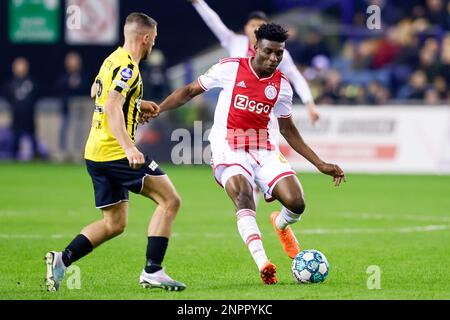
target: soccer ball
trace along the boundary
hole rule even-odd
[[[324,254],[317,250],[311,249],[302,251],[292,260],[291,270],[294,278],[297,282],[302,283],[319,283],[324,281],[328,275],[329,271],[329,265],[327,260]]]

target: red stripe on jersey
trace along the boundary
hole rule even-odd
[[[219,63],[222,64],[229,62],[239,62],[240,59],[238,58],[224,58],[220,60]]]
[[[207,89],[203,84],[200,79],[199,77],[197,80],[197,81],[201,88],[205,91],[207,91]]]
[[[289,82],[289,80],[286,76],[286,75],[282,73],[281,76],[282,78]]]
[[[285,172],[280,174],[273,179],[268,185],[269,187],[273,187],[271,186],[274,185],[277,181],[286,176],[293,175],[297,174],[293,171],[287,171],[289,172]]]
[[[263,78],[259,78],[251,65],[252,58],[240,58],[229,110],[227,122],[227,141],[232,149],[242,148],[251,149],[263,149],[274,150],[274,147],[270,141],[269,128],[270,114],[278,98],[281,87],[281,72],[277,70],[269,77]]]
[[[261,166],[261,164],[249,150],[246,150],[247,153],[254,159],[257,164],[257,165]]]

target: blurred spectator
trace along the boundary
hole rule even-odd
[[[380,82],[376,81],[371,81],[367,87],[367,90],[366,103],[370,105],[382,105],[387,103],[390,97],[389,89],[383,86]]]
[[[444,77],[443,76],[439,76],[435,78],[432,85],[436,92],[440,100],[443,101],[449,98],[449,91],[448,86]]]
[[[426,11],[425,16],[430,23],[434,25],[437,25],[441,27],[445,30],[450,30],[450,22],[449,9],[446,5],[446,1],[440,0],[426,0]]]
[[[398,94],[398,98],[403,99],[412,99],[416,100],[421,99],[421,100],[425,98],[425,92],[427,85],[427,77],[424,71],[420,70],[416,70],[411,76],[409,83],[402,88]]]
[[[141,66],[141,76],[143,80],[145,90],[143,98],[149,100],[160,102],[170,93],[167,78],[165,72],[166,72],[165,65],[165,59],[164,55],[161,51],[157,49],[153,49],[152,53],[144,62]]]
[[[343,104],[354,105],[361,105],[366,103],[366,96],[365,91],[362,85],[358,84],[347,84],[341,88],[340,94],[340,98],[339,103]]]
[[[402,65],[402,64],[411,66],[415,66],[418,64],[419,60],[418,60],[420,48],[420,39],[417,33],[410,32],[409,34],[405,35],[400,52],[399,52],[394,63],[398,65]],[[404,25],[408,28],[408,30],[412,31],[412,23],[404,21]]]
[[[330,70],[326,76],[323,90],[321,94],[318,99],[318,103],[323,104],[334,104],[340,100],[341,92],[342,88],[341,77],[340,73],[336,70]]]
[[[71,107],[75,109],[73,113],[80,111],[82,107],[77,99],[79,97],[88,95],[90,84],[83,69],[82,57],[77,52],[70,52],[65,56],[64,65],[64,73],[60,75],[56,83],[55,88],[58,95],[60,96],[62,104],[61,113],[61,122],[59,138],[59,146],[62,158],[68,160],[72,155],[69,154],[73,151],[68,149],[68,130],[70,125],[77,117],[74,116],[71,111]],[[77,133],[74,138],[79,138],[82,136]]]
[[[440,101],[439,93],[433,88],[428,88],[425,93],[425,104],[428,105],[437,105],[439,104],[441,100]]]
[[[447,88],[449,86],[450,82],[450,32],[448,32],[444,38],[443,42],[442,43],[442,50],[440,58],[441,64],[441,75],[445,80],[447,84]]]
[[[419,55],[419,64],[417,68],[423,70],[426,74],[429,81],[433,81],[440,73],[441,68],[440,63],[438,59],[438,47],[436,39],[430,38],[425,42],[424,47],[420,50]]]
[[[314,28],[310,30],[302,33],[304,36],[301,43],[301,47],[297,51],[296,56],[294,59],[298,62],[302,64],[310,65],[314,57],[318,55],[323,55],[330,58],[330,51],[322,33],[318,28]],[[294,47],[291,43],[289,47]]]
[[[300,63],[301,64],[305,65],[309,64],[307,63],[302,55],[302,50],[303,50],[298,30],[296,26],[291,25],[287,27],[289,37],[285,44],[286,48],[289,52],[291,56],[296,64]]]
[[[379,69],[384,67],[392,63],[396,58],[399,54],[401,50],[401,45],[389,38],[381,40],[376,49],[375,50],[371,63],[371,68],[375,69]],[[390,35],[389,31],[387,35]]]
[[[20,153],[20,144],[23,137],[27,137],[31,140],[32,157],[37,158],[42,158],[42,154],[39,149],[35,129],[35,106],[37,98],[37,83],[30,75],[29,71],[30,67],[27,58],[19,57],[12,62],[12,79],[6,83],[4,92],[11,109],[12,117],[12,130],[13,134],[12,155],[14,159],[19,159]]]
[[[369,39],[368,40],[364,40],[358,43],[354,47],[354,53],[352,67],[354,69],[369,69],[372,63],[373,57],[376,51],[378,44],[378,40]]]

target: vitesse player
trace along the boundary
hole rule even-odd
[[[46,254],[45,259],[47,266],[46,284],[48,291],[58,291],[66,268],[89,253],[104,242],[122,233],[127,223],[129,191],[142,195],[156,202],[157,206],[148,227],[147,262],[139,278],[140,284],[145,287],[154,287],[179,291],[185,289],[185,285],[168,276],[161,265],[166,252],[173,221],[179,209],[180,199],[172,183],[155,161],[143,155],[135,146],[134,141],[138,123],[158,115],[159,108],[154,102],[142,101],[143,87],[138,65],[141,60],[146,58],[150,53],[157,35],[157,22],[143,13],[132,13],[127,17],[124,28],[125,43],[110,55],[103,63],[91,89],[91,96],[96,99],[92,125],[85,151],[86,166],[93,182],[96,207],[102,211],[104,218],[85,227],[62,252],[51,251]]]

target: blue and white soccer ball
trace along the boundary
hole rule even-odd
[[[329,271],[329,264],[324,254],[317,250],[310,249],[301,251],[292,261],[291,270],[294,278],[297,282],[302,283],[319,283],[324,281],[328,275]]]

